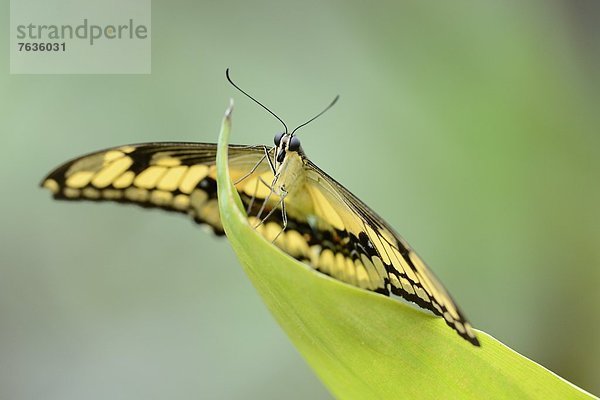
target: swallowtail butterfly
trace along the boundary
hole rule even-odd
[[[474,345],[480,346],[475,332],[448,292],[423,261],[394,229],[364,203],[308,159],[294,131],[289,132],[284,122],[232,82],[227,73],[230,82],[282,122],[286,130],[274,136],[274,147],[229,145],[229,169],[236,188],[247,210],[250,222],[257,231],[292,257],[304,262],[316,270],[351,285],[385,295],[398,295],[440,316],[462,337]],[[217,145],[208,143],[165,142],[127,145],[99,151],[68,161],[51,172],[42,182],[42,186],[50,190],[55,199],[105,201],[134,204],[186,214],[199,224],[208,224],[217,235],[223,235],[217,200],[216,165]],[[320,115],[335,103],[337,96],[333,103],[309,122]]]

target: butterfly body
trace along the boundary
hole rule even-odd
[[[306,157],[296,138],[293,143],[299,144],[296,146],[292,146],[291,135],[281,135],[277,134],[275,140],[276,146],[269,149],[263,148],[265,155],[266,161],[261,159],[260,163],[267,162],[270,167],[270,172],[264,173],[262,178],[256,183],[263,186],[263,196],[271,207],[280,205],[284,207],[288,205],[285,213],[294,216],[310,215],[313,214],[312,202],[307,188],[306,163]],[[268,195],[274,195],[279,201],[275,201]],[[265,196],[264,191],[270,192]]]

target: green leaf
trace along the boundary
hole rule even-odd
[[[328,388],[337,398],[350,399],[390,398],[431,399],[459,398],[464,399],[523,399],[528,398],[551,399],[587,399],[595,397],[517,353],[483,332],[478,332],[481,348],[471,345],[446,326],[443,320],[395,300],[342,283],[317,272],[287,255],[266,240],[249,226],[239,197],[230,180],[227,162],[227,148],[231,124],[231,105],[223,121],[217,158],[219,207],[225,232],[244,269],[267,306],[293,343]]]

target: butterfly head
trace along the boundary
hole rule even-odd
[[[274,138],[274,143],[277,149],[276,152],[276,161],[279,163],[283,162],[287,153],[295,152],[303,155],[303,152],[300,141],[298,137],[288,133],[282,132],[278,132]]]
[[[226,74],[227,80],[238,90],[249,98],[263,108],[281,122],[285,130],[275,135],[274,141],[276,149],[276,153],[275,160],[276,164],[282,164],[287,155],[296,153],[301,156],[305,156],[301,147],[300,140],[293,134],[299,129],[313,121],[324,113],[334,105],[339,98],[338,94],[327,107],[315,116],[297,127],[290,132],[285,122],[272,111],[253,97],[247,93],[236,84],[232,80],[229,73],[229,68],[226,68]]]

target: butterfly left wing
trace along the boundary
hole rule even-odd
[[[135,204],[145,207],[156,208],[187,214],[197,222],[211,226],[216,234],[223,234],[217,202],[216,171],[215,161],[217,148],[215,144],[174,142],[176,143],[150,143],[130,145],[106,149],[82,156],[67,162],[55,169],[42,181],[42,185],[51,191],[55,199],[105,201]],[[261,174],[269,169],[264,164],[259,162],[264,154],[263,148],[232,145],[229,147],[230,171],[233,179],[239,179],[256,167],[254,174]],[[243,184],[239,188],[241,192],[247,190]]]

